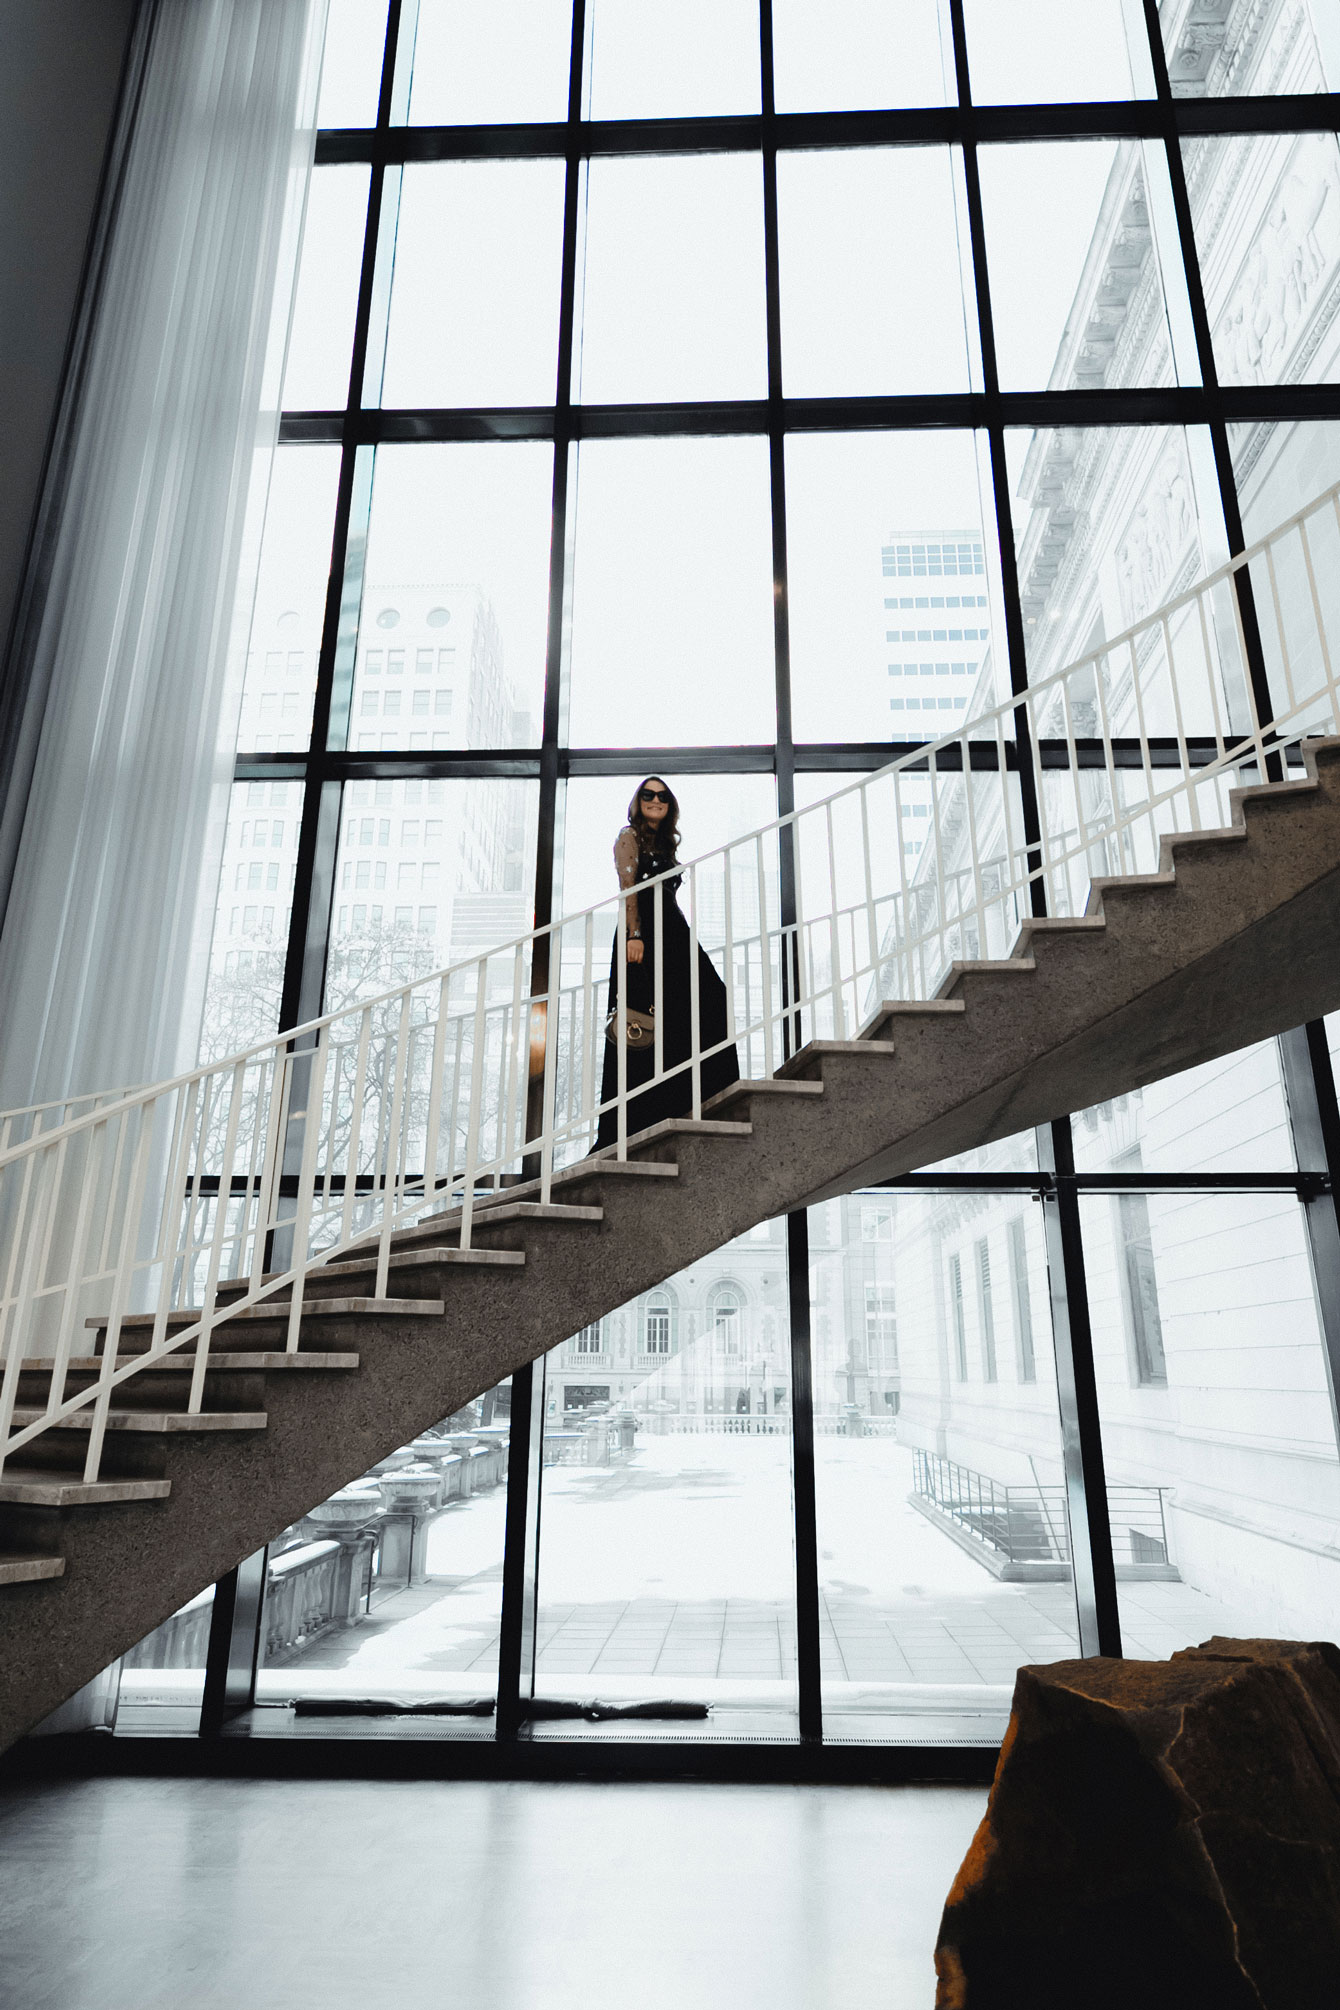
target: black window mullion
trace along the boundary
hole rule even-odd
[[[385,166],[379,159],[372,164],[347,395],[343,445],[311,729],[279,1023],[281,1030],[319,1012],[329,948],[329,929],[339,825],[338,804],[333,814],[327,790],[311,758],[328,747],[336,663],[339,649],[358,456],[351,419],[360,405],[374,291]],[[378,131],[386,131],[391,112],[403,0],[390,0],[378,108]],[[324,903],[315,897],[324,889]]]
[[[575,337],[577,263],[583,166],[579,149],[585,43],[585,0],[573,0],[566,147],[566,166],[553,433],[554,451],[548,620],[541,732],[533,924],[541,928],[552,919],[560,771],[559,757],[572,496],[572,371]],[[524,1724],[526,1703],[534,1694],[539,1585],[545,1361],[525,1363],[513,1376],[499,1640],[498,1696],[494,1732],[499,1741],[515,1741]],[[539,937],[532,946],[531,995],[536,998],[548,989],[551,967],[550,940]],[[527,1111],[527,1135],[538,1135],[543,1119],[543,1078],[532,1065]],[[528,1157],[522,1172],[538,1172],[538,1164]]]
[[[984,394],[988,412],[987,426],[998,553],[1003,593],[1008,668],[1012,695],[1022,695],[1028,688],[1028,667],[1020,598],[1003,424],[998,415],[1000,391],[976,135],[963,0],[950,0],[956,76],[962,121],[961,145]],[[1014,715],[1022,818],[1030,872],[1030,898],[1033,915],[1046,915],[1046,892],[1038,873],[1042,864],[1040,815],[1031,750],[1031,730],[1026,707],[1021,705]]]
[[[795,757],[790,666],[784,410],[773,29],[772,0],[760,0],[761,124],[767,361],[767,405],[773,581],[776,722],[775,759],[778,814],[787,817],[795,809]],[[822,1708],[812,1373],[810,1343],[808,1217],[803,1209],[787,1216],[788,1313],[792,1394],[793,1533],[795,1565],[798,1721],[802,1739],[822,1738]],[[795,830],[789,825],[779,835],[779,922],[784,930],[795,925],[797,913]],[[783,988],[799,996],[798,942],[791,954],[784,949]],[[783,1037],[790,1044],[789,1022]]]
[[[1163,116],[1163,140],[1202,386],[1212,397],[1219,389],[1216,357],[1194,230],[1182,143],[1161,29],[1158,0],[1142,0],[1158,104]],[[1259,721],[1263,727],[1273,719],[1273,707],[1252,582],[1246,567],[1233,577],[1250,680]],[[1236,557],[1246,546],[1225,416],[1211,406],[1205,417],[1211,439],[1229,554]]]

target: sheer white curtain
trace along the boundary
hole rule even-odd
[[[40,564],[44,580],[25,646],[27,761],[12,778],[0,825],[0,1108],[168,1077],[194,1062],[236,725],[257,529],[277,428],[283,348],[314,141],[315,104],[327,0],[147,0],[139,60],[128,89],[98,291],[77,389],[70,393],[60,483]]]

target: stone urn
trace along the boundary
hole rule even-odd
[[[345,1488],[311,1510],[304,1519],[320,1529],[320,1535],[345,1540],[359,1536],[384,1513],[380,1488]]]
[[[442,1475],[437,1471],[420,1463],[384,1475],[379,1482],[379,1493],[387,1514],[420,1514],[437,1505],[441,1493]]]

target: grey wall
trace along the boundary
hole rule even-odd
[[[62,372],[128,38],[140,0],[0,0],[0,467],[0,651],[7,642]]]

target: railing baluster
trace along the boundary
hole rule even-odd
[[[331,1043],[327,1027],[317,1031],[307,1066],[306,1105],[303,1114],[303,1147],[300,1163],[297,1200],[293,1218],[293,1241],[289,1272],[291,1281],[285,1351],[293,1355],[299,1352],[306,1280],[310,1253],[310,1234],[324,1084]]]

